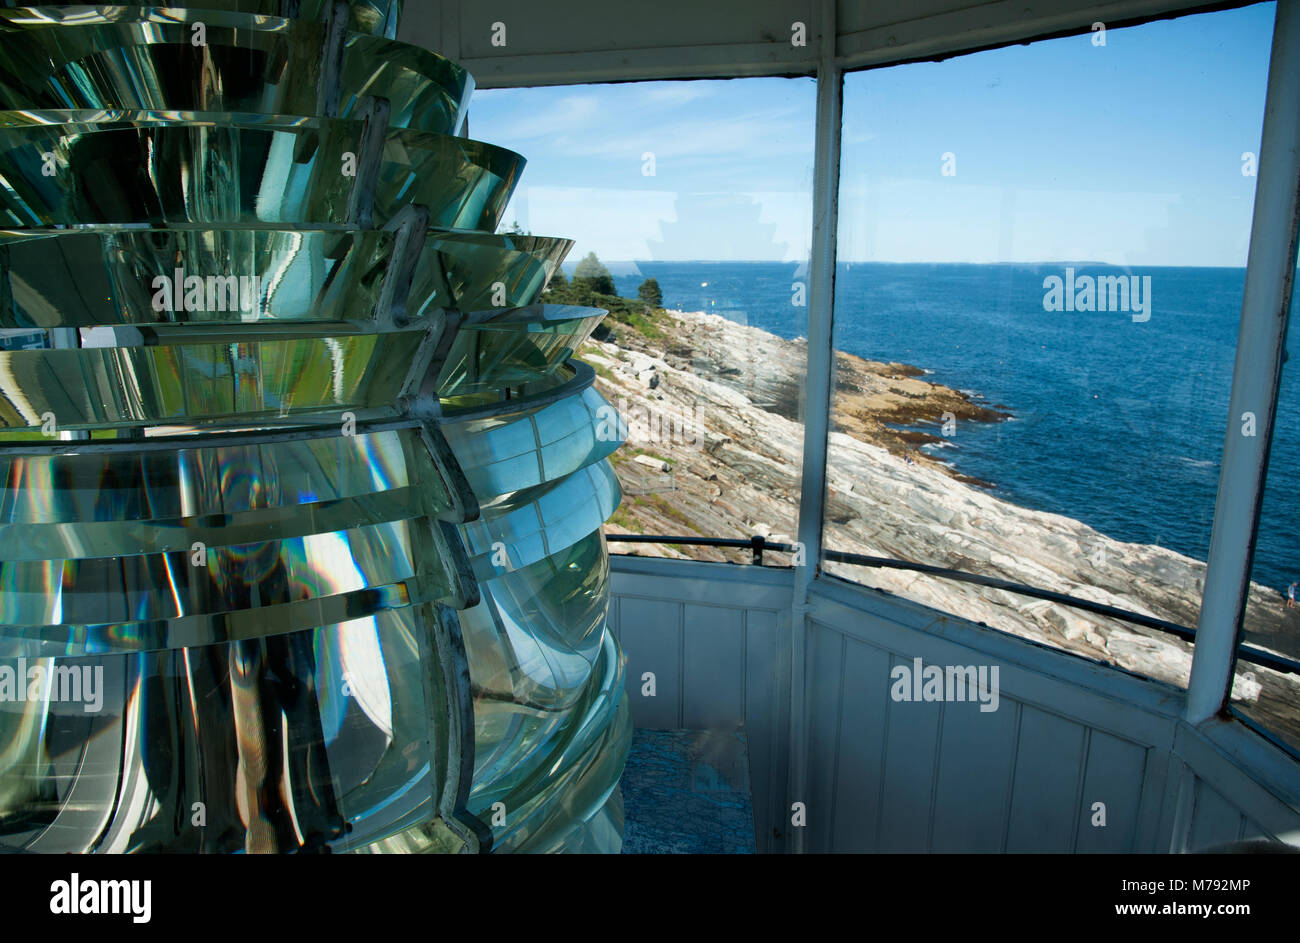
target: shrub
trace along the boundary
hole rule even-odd
[[[596,294],[615,295],[616,291],[611,273],[599,260],[593,250],[577,264],[573,278],[573,284],[576,289],[580,283]]]
[[[647,278],[640,286],[638,290],[638,298],[650,305],[657,307],[661,306],[663,301],[661,289],[656,279],[652,278]]]

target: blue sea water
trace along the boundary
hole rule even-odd
[[[1129,312],[1044,311],[1044,277],[1065,274],[1066,263],[1023,265],[841,263],[836,279],[835,346],[866,358],[907,363],[932,372],[930,379],[970,392],[986,403],[1007,409],[1013,420],[989,424],[963,422],[936,454],[964,473],[994,483],[997,495],[1021,505],[1078,519],[1119,540],[1159,544],[1203,560],[1208,552],[1244,279],[1244,268],[1120,268],[1076,262],[1076,274],[1151,276],[1151,319],[1137,324]],[[657,278],[668,308],[711,311],[791,339],[806,334],[806,308],[793,305],[794,283],[806,281],[805,270],[791,263],[639,262],[634,266],[611,266],[620,295],[633,296],[644,277]],[[1254,579],[1279,589],[1300,576],[1300,530],[1291,516],[1300,479],[1300,443],[1292,435],[1300,409],[1299,362],[1285,371],[1254,565]]]

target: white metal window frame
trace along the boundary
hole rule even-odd
[[[1225,711],[1242,629],[1277,403],[1297,259],[1297,240],[1300,223],[1300,0],[1277,0],[1247,271],[1209,555],[1184,711],[1187,724],[1203,724]],[[799,537],[810,560],[822,560],[829,410],[834,366],[832,340],[843,79],[843,64],[827,52],[819,63],[814,181],[814,221],[810,288],[807,401]],[[794,616],[806,621],[810,594],[821,578],[820,567],[808,566],[795,573]],[[792,794],[803,795],[806,737],[792,738]],[[807,728],[807,685],[792,685],[791,721],[794,731]],[[805,678],[806,632],[795,631],[792,640],[792,665],[795,678]],[[1242,435],[1241,416],[1248,411],[1256,416],[1256,436]],[[823,0],[823,15],[834,22],[835,0]]]
[[[1300,0],[1278,0],[1269,74],[1247,272],[1209,556],[1185,710],[1185,720],[1195,725],[1219,714],[1225,706],[1241,634],[1277,402],[1297,257],[1297,226],[1300,221],[1300,15]],[[833,378],[832,336],[843,79],[843,63],[828,53],[819,64],[814,181],[814,222],[810,290],[807,401],[799,536],[811,561],[822,559],[828,419]],[[795,614],[807,611],[808,595],[821,576],[818,568],[808,567],[795,575]],[[1240,417],[1248,411],[1256,417],[1258,435],[1242,436]],[[796,638],[794,655],[797,672],[803,669],[802,639]],[[823,0],[823,16],[834,21],[835,0]],[[792,705],[795,723],[803,720],[804,704]]]
[[[795,568],[792,607],[792,678],[805,678],[806,625],[811,595],[821,584],[827,450],[834,363],[832,339],[844,71],[963,54],[980,49],[1087,31],[1099,21],[1108,28],[1246,3],[1189,3],[1184,0],[1122,0],[1110,3],[1073,3],[1066,0],[940,0],[914,15],[907,4],[862,4],[841,0],[718,0],[706,7],[666,0],[656,4],[611,5],[604,0],[570,0],[561,8],[517,0],[478,5],[469,0],[416,3],[407,0],[399,38],[438,50],[466,65],[482,88],[645,80],[813,74],[817,84],[804,447],[798,534],[811,565]],[[1183,720],[1196,726],[1222,714],[1240,639],[1274,420],[1297,257],[1297,230],[1300,208],[1300,0],[1277,0],[1246,280],[1209,556]],[[806,728],[806,684],[791,684],[791,730]],[[801,795],[806,737],[792,737],[792,794]],[[497,48],[488,37],[499,23],[523,41]],[[806,25],[807,44],[792,45],[785,30],[797,22]],[[1258,435],[1242,436],[1239,416],[1254,412]]]

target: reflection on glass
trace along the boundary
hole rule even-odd
[[[557,228],[581,206],[585,238],[540,299],[546,303],[593,306],[609,312],[577,351],[596,371],[595,388],[610,408],[600,415],[611,429],[619,424],[628,446],[609,454],[624,498],[605,528],[610,538],[662,536],[795,539],[802,461],[808,289],[815,82],[807,78],[743,78],[723,81],[645,82],[577,87],[492,89],[476,95],[473,128],[495,142],[526,151],[530,163],[504,219],[538,233]],[[645,155],[639,174],[623,175],[602,152],[567,144],[592,120],[606,139],[639,140],[648,133],[672,143],[670,157],[657,150],[658,168]],[[561,338],[520,338],[508,363],[490,363],[464,340],[459,351],[468,381],[472,364],[526,373],[549,360],[548,343],[562,349]],[[705,546],[611,541],[613,552],[748,563],[751,551]],[[765,563],[788,565],[789,555],[770,554]]]
[[[394,332],[293,338],[294,330],[260,325],[244,335],[249,341],[190,332],[148,335],[154,346],[110,346],[0,352],[0,427],[38,427],[52,415],[59,429],[84,429],[99,426],[153,425],[187,418],[197,423],[219,420],[277,418],[339,410],[393,407],[417,353],[420,326]]]
[[[17,228],[85,226],[112,227],[183,224],[345,226],[367,211],[382,225],[411,203],[428,209],[430,226],[494,230],[525,161],[519,155],[491,145],[439,133],[394,129],[383,134],[371,175],[359,161],[368,153],[367,120],[149,111],[123,112],[45,111],[40,122],[18,127],[12,120],[0,124],[0,225]]]
[[[42,679],[40,697],[0,701],[0,839],[7,849],[46,853],[197,852],[350,850],[429,817],[439,785],[426,757],[447,745],[448,731],[426,704],[427,638],[437,608],[421,605],[291,633],[222,644],[93,657],[16,660],[0,666]],[[63,691],[76,691],[76,699],[61,699]]]
[[[829,453],[825,544],[834,551],[893,558],[1008,580],[1195,628],[1199,614],[1243,287],[1254,178],[1184,139],[1241,140],[1235,155],[1258,146],[1273,15],[1258,7],[1134,27],[1102,59],[1087,37],[1071,37],[847,76],[836,311],[837,376]],[[831,572],[965,618],[1182,687],[1190,673],[1192,646],[1174,634],[1003,590],[906,571],[827,563]],[[1079,136],[1070,117],[1046,104],[1082,94],[1116,99],[1105,134]],[[1152,136],[1149,117],[1185,108],[1215,115],[1212,129],[1173,121]],[[1120,166],[1112,142],[1133,137],[1136,147]],[[1199,49],[1217,49],[1214,68],[1201,69]],[[1169,63],[1154,83],[1156,59]]]
[[[162,21],[162,11],[129,7],[89,9],[78,0],[48,0],[35,9],[25,0],[3,0],[0,7],[5,13],[5,20],[23,26],[65,22],[69,24],[120,20],[128,22],[148,17],[149,22]],[[237,14],[242,17],[277,18],[293,16],[301,20],[326,22],[335,14],[336,4],[328,0],[183,0],[168,0],[167,19],[173,19],[177,10],[202,9],[208,17],[215,11]],[[357,32],[384,36],[391,39],[395,36],[403,0],[351,0],[344,8],[348,28]],[[63,6],[77,9],[62,10]]]
[[[447,423],[442,430],[459,457],[462,469],[477,494],[500,494],[552,481],[609,456],[623,442],[627,427],[620,427],[612,406],[592,387],[575,395],[530,408],[499,414],[483,419]]]
[[[1291,523],[1295,491],[1300,479],[1300,453],[1288,420],[1300,406],[1300,381],[1286,360],[1281,370],[1277,415],[1271,431],[1267,472],[1256,540],[1256,550],[1244,613],[1242,643],[1293,660],[1300,660],[1300,564],[1300,534]],[[1300,684],[1295,675],[1238,659],[1231,705],[1295,751],[1300,753]],[[1293,293],[1287,343],[1289,353],[1297,314],[1298,287]]]
[[[329,33],[327,24],[217,12],[204,5],[202,10],[148,9],[136,7],[98,8],[51,17],[49,11],[0,11],[0,109],[48,109],[71,108],[169,110],[353,117],[367,96],[388,101],[391,126],[449,133],[459,130],[473,84],[465,70],[427,50],[366,35],[344,34],[337,67],[343,79],[334,101],[319,101],[317,82],[321,52]],[[196,43],[196,23],[203,23],[202,43]]]
[[[408,321],[435,314],[441,307],[477,311],[491,307],[489,301],[498,284],[508,306],[523,305],[535,297],[571,246],[571,240],[504,234],[432,232],[424,240],[409,287],[394,285],[388,266],[400,235],[397,230],[317,231],[292,229],[188,229],[102,232],[69,231],[32,235],[13,230],[0,234],[1,328],[106,326],[115,324],[196,323],[240,323],[246,331],[251,321],[372,322],[387,290]]]
[[[451,398],[473,394],[496,388],[520,386],[551,375],[563,365],[592,332],[605,313],[585,308],[546,305],[487,314],[486,318],[464,324],[453,344],[438,384],[440,396]]]
[[[524,164],[519,154],[458,136],[472,83],[465,71],[433,54],[394,42],[397,0],[331,3],[215,0],[201,8],[0,8],[0,510],[0,850],[37,852],[618,851],[621,841],[620,777],[630,735],[620,649],[606,625],[610,567],[599,528],[620,500],[608,457],[623,439],[587,369],[569,359],[605,313],[595,307],[541,306],[537,299],[573,244],[567,239],[494,232]]]

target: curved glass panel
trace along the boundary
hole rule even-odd
[[[545,661],[545,670],[523,668],[533,690],[529,701],[556,709],[571,706],[588,679],[604,634],[609,602],[609,567],[602,536],[595,531],[566,550],[481,585],[491,596],[499,618],[509,624],[508,634],[526,633]]]
[[[0,233],[0,328],[53,327],[171,322],[210,323],[261,321],[372,321],[382,300],[397,233],[384,230],[329,231],[295,230],[156,230],[116,232]],[[436,309],[485,303],[498,283],[511,304],[530,304],[572,243],[565,239],[435,232],[427,237],[403,305],[409,318],[432,314]],[[167,303],[176,286],[191,277],[200,279],[205,288],[200,305]]]
[[[623,663],[612,635],[602,631],[591,679],[560,720],[550,718],[526,699],[527,683],[517,696],[512,685],[476,700],[475,719],[480,768],[468,807],[488,822],[492,803],[504,803],[504,824],[494,824],[494,848],[499,850],[546,851],[548,839],[558,848],[569,825],[586,820],[602,806],[620,777],[632,728],[623,691]],[[475,620],[479,610],[470,610],[462,618],[472,665],[480,639],[497,635],[499,631]],[[563,795],[576,815],[561,813],[555,800]],[[517,657],[513,648],[503,652],[506,658]]]
[[[429,600],[457,603],[463,593],[447,531],[435,522],[453,503],[417,428],[260,444],[63,455],[0,453],[6,488],[0,519],[0,651],[68,654],[178,647],[308,628],[330,612],[340,620]]]
[[[334,0],[196,0],[169,0],[163,7],[118,7],[89,9],[79,0],[43,0],[38,6],[19,0],[0,0],[0,8],[14,11],[5,15],[7,21],[19,24],[69,21],[80,22],[90,18],[94,22],[116,16],[122,19],[146,20],[154,16],[174,16],[176,10],[200,9],[207,15],[226,12],[259,17],[288,17],[323,22],[329,19],[335,7]],[[348,28],[354,31],[394,38],[403,0],[349,0],[347,6]],[[77,9],[63,11],[62,7],[72,7]]]
[[[472,82],[461,68],[424,51],[340,27],[393,36],[396,2],[214,0],[203,7],[0,7],[0,162],[0,598],[0,851],[478,851],[618,850],[622,817],[618,785],[630,733],[618,646],[606,628],[611,573],[599,527],[619,503],[608,459],[624,432],[571,354],[605,314],[600,308],[536,304],[572,242],[494,231],[524,163],[514,152],[457,137]],[[505,822],[474,821],[488,795],[510,804]]]
[[[299,115],[322,114],[317,82],[329,28],[321,24],[201,10],[148,11],[129,7],[108,7],[80,12],[76,25],[44,18],[0,14],[0,106],[7,108],[55,109],[68,108],[212,111]],[[390,104],[390,125],[452,134],[459,128],[473,83],[462,68],[427,50],[366,35],[350,35],[343,45],[339,77],[340,97],[323,112],[345,118],[356,114],[364,96],[383,98]],[[203,23],[202,43],[195,43],[195,23]]]
[[[442,694],[437,677],[429,678],[425,662],[432,652],[431,624],[439,615],[430,607],[411,607],[268,638],[142,654],[22,660],[0,663],[0,678],[19,673],[55,696],[0,700],[0,806],[9,811],[0,822],[0,842],[8,849],[47,853],[345,850],[384,837],[431,816],[431,797],[440,790],[437,768],[411,758],[445,749],[449,735],[431,701]],[[203,824],[191,827],[197,802],[204,809]]]
[[[437,387],[441,396],[456,397],[525,384],[550,375],[568,360],[606,314],[605,310],[563,305],[543,305],[497,312],[486,312],[462,326],[447,356]]]
[[[552,763],[500,800],[505,806],[505,824],[494,827],[494,850],[533,853],[543,853],[562,849],[573,833],[599,812],[613,791],[622,773],[632,729],[627,700],[623,690],[624,664],[612,635],[607,633],[602,648],[598,674],[599,684],[588,684],[588,695],[566,729],[562,748],[557,749]],[[486,820],[488,805],[480,797],[471,795],[468,808]]]
[[[605,620],[608,607],[608,563],[602,540],[597,535],[580,542],[561,555],[485,584],[483,601],[461,617],[471,674],[480,690],[475,705],[476,768],[474,794],[502,796],[519,786],[550,758],[555,743],[585,693],[606,635]],[[533,614],[541,617],[548,628],[540,629],[528,620]],[[524,598],[528,589],[537,592],[535,599]],[[590,567],[589,573],[577,573],[580,567]]]
[[[148,112],[100,113],[76,111],[39,112],[30,126],[0,128],[0,224],[11,227],[155,225],[197,223],[251,226],[259,224],[348,224],[356,214],[358,175],[345,172],[365,151],[365,123],[357,120]],[[413,202],[429,209],[430,225],[443,228],[494,229],[524,162],[520,155],[487,144],[430,132],[395,130],[385,134],[372,198],[376,222],[386,222],[402,207]]]
[[[604,632],[609,599],[609,569],[602,536],[595,531],[567,549],[535,563],[479,584],[486,594],[483,605],[491,607],[491,617],[502,625],[489,642],[469,651],[473,662],[476,658],[492,665],[475,674],[476,682],[502,696],[548,712],[572,707],[589,674]]]
[[[417,489],[403,499],[432,517],[450,509],[447,488],[432,463],[416,428],[403,429],[250,444],[197,444],[126,452],[22,453],[9,449],[0,453],[0,477],[6,487],[0,505],[0,551],[13,553],[10,537],[26,542],[38,539],[36,533],[9,528],[73,523],[98,524],[129,518],[136,527],[151,519],[185,526],[231,527],[269,509],[292,509],[316,506],[311,514],[321,514],[324,507],[376,495]]]
[[[474,491],[479,497],[494,496],[552,481],[612,454],[625,439],[626,427],[620,424],[612,406],[592,387],[544,406],[482,419],[446,424],[442,429]]]
[[[223,420],[244,422],[370,408],[396,413],[396,400],[416,359],[421,355],[422,326],[382,333],[344,333],[348,326],[323,336],[294,337],[292,325],[277,329],[252,324],[242,337],[151,333],[137,345],[0,351],[0,428],[46,428],[70,430],[156,424],[186,420],[201,423]]]
[[[517,410],[551,403],[591,386],[596,375],[591,368],[579,360],[571,360],[551,374],[517,387],[455,397],[440,397],[444,416],[449,422],[492,417]]]
[[[497,574],[524,567],[567,548],[600,526],[617,508],[622,497],[618,480],[609,461],[601,460],[556,482],[525,490],[483,507],[480,519],[460,526],[475,574],[480,579],[490,579]]]
[[[456,233],[436,239],[436,256],[422,256],[413,277],[409,313],[421,313],[429,306],[453,307],[463,311],[478,311],[494,307],[500,302],[508,306],[528,305],[535,302],[573,244],[571,240],[527,235]]]

